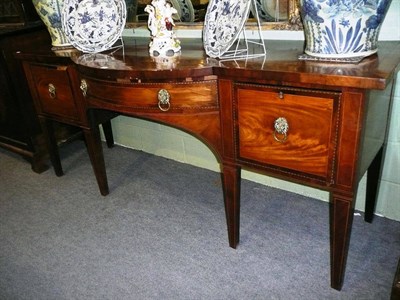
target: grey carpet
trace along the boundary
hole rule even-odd
[[[241,240],[237,250],[229,248],[228,244],[220,177],[217,173],[116,146],[112,149],[104,148],[111,194],[105,197],[100,196],[83,142],[77,141],[62,148],[61,153],[65,176],[58,178],[51,169],[39,175],[32,172],[28,163],[15,154],[0,149],[0,299],[389,299],[391,287],[400,251],[400,223],[379,217],[371,224],[365,223],[361,216],[355,216],[344,287],[341,292],[331,289],[329,277],[329,250],[328,203],[242,180]]]

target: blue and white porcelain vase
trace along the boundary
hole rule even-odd
[[[344,58],[365,57],[376,53],[378,49],[377,45],[380,29],[392,0],[300,0],[301,14],[304,28],[305,40],[305,53],[311,56],[323,58]]]
[[[50,34],[51,39],[54,49],[62,48],[71,46],[64,32],[62,27],[61,16],[64,3],[64,0],[32,0],[34,6],[38,14],[43,22],[46,26]]]

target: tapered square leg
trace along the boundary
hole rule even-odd
[[[224,200],[229,242],[230,247],[236,248],[239,241],[240,215],[240,167],[224,164],[223,163],[222,178],[223,187],[224,195]]]
[[[383,157],[383,146],[378,152],[375,157],[368,169],[367,176],[366,196],[365,209],[365,213],[364,220],[370,223],[372,222],[374,213],[379,186]]]
[[[91,162],[95,175],[100,191],[101,195],[105,196],[109,194],[109,190],[106,172],[103,152],[100,134],[98,126],[94,126],[89,129],[84,129],[84,133],[86,141],[87,149]]]
[[[64,174],[61,163],[58,146],[57,141],[55,135],[54,127],[54,123],[52,120],[45,118],[41,118],[41,122],[42,128],[44,132],[47,146],[51,163],[52,163],[56,176],[63,176]]]
[[[330,217],[330,226],[331,270],[331,287],[338,290],[341,290],[343,283],[347,258],[352,225],[353,219],[354,209],[352,205],[353,201],[352,197],[347,197],[333,192],[331,196]]]

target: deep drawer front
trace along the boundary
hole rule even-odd
[[[76,119],[78,118],[78,112],[74,100],[73,93],[70,86],[70,82],[66,68],[67,67],[55,67],[31,65],[32,76],[34,80],[39,99],[39,105],[43,113]]]
[[[89,79],[84,79],[87,84],[87,98],[89,102],[96,105],[99,101],[103,104],[106,103],[115,107],[119,107],[133,109],[140,109],[142,112],[148,110],[152,112],[167,112],[165,111],[176,112],[186,110],[214,110],[218,108],[218,97],[216,80],[189,82],[167,83],[158,84],[156,83],[132,83],[126,84],[97,81]],[[160,101],[160,97],[164,97],[164,102]]]
[[[334,154],[336,146],[336,137],[337,133],[335,108],[340,98],[339,93],[326,93],[295,89],[280,89],[272,87],[237,85],[236,90],[237,112],[237,151],[239,159],[256,164],[266,164],[270,168],[277,168],[284,172],[301,172],[303,177],[311,174],[311,178],[315,176],[323,180],[331,179],[331,172],[334,165]]]

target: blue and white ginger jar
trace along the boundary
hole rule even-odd
[[[304,28],[305,40],[306,44],[305,49],[305,53],[312,56],[324,58],[341,58],[364,57],[371,55],[377,52],[377,45],[380,29],[392,0],[300,0],[301,14]]]
[[[32,0],[34,6],[38,14],[49,31],[53,47],[57,48],[62,47],[66,47],[71,46],[63,30],[62,25],[61,16],[64,3],[64,0]]]

